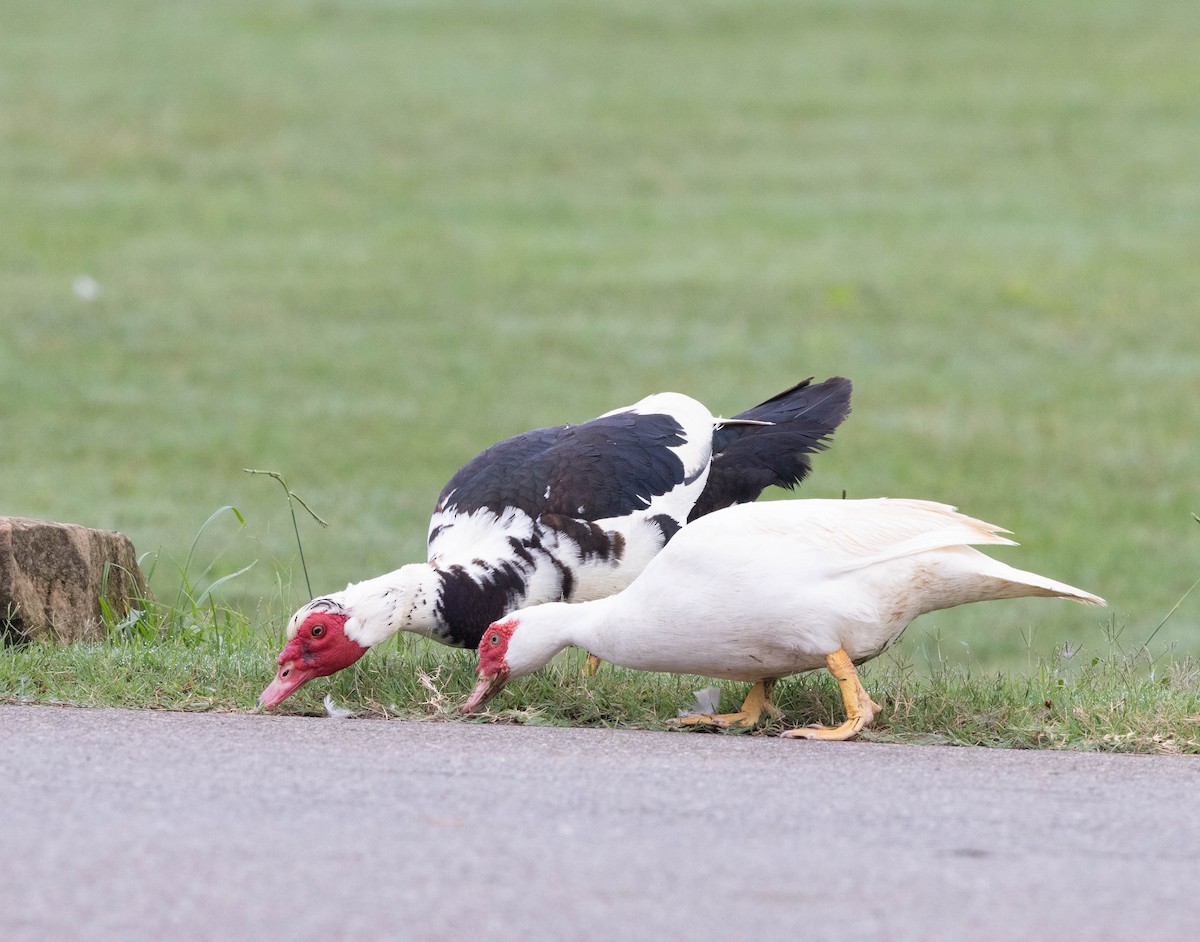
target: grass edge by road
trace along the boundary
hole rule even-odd
[[[1165,651],[1125,650],[1111,631],[1095,650],[1063,648],[1051,661],[1037,659],[1026,672],[990,672],[980,664],[938,661],[938,639],[919,638],[916,646],[929,662],[919,669],[910,652],[886,655],[863,667],[864,683],[885,709],[859,738],[871,741],[1152,753],[1200,753],[1200,662]],[[687,676],[643,673],[605,665],[596,678],[581,677],[582,652],[569,651],[538,674],[513,683],[480,718],[462,719],[458,711],[473,683],[474,654],[444,648],[419,638],[400,637],[338,675],[313,681],[276,710],[281,714],[325,717],[328,705],[357,717],[666,730],[679,709],[691,709],[697,689],[716,686],[725,709],[738,704],[747,685]],[[278,640],[262,632],[238,638],[171,636],[153,640],[129,638],[68,646],[37,643],[5,648],[0,656],[0,703],[32,703],[179,711],[251,712],[273,669]],[[782,680],[774,697],[785,718],[734,735],[773,735],[793,724],[838,722],[842,708],[835,683],[822,671]]]

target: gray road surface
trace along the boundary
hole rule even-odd
[[[0,706],[0,938],[7,940],[409,939],[620,940],[912,940],[1200,938],[1200,763],[1191,758],[1110,756],[788,741],[761,737],[252,716],[198,715]]]

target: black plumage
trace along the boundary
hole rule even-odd
[[[685,482],[684,462],[670,449],[686,443],[681,425],[670,415],[618,412],[580,424],[538,429],[523,433],[491,446],[466,464],[450,479],[438,499],[437,510],[464,513],[485,509],[497,514],[514,507],[532,516],[553,515],[590,521],[624,516],[645,508],[653,498]]]
[[[812,377],[738,415],[734,419],[767,422],[771,425],[724,424],[713,432],[713,453],[706,487],[688,517],[690,521],[720,508],[755,500],[768,485],[792,489],[811,472],[811,454],[826,449],[834,431],[850,412],[851,381],[842,377],[835,377],[813,386]]]
[[[487,626],[520,604],[525,597],[528,569],[513,561],[498,561],[487,567],[482,574],[473,574],[461,565],[451,565],[438,571],[441,586],[436,605],[439,623],[433,632],[439,641],[450,646],[475,648]]]

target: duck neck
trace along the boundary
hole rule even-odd
[[[603,628],[607,621],[605,599],[579,603],[547,603],[530,607],[522,611],[519,620],[519,628],[515,631],[509,644],[508,657],[513,676],[522,676],[540,669],[560,651],[571,645],[582,648],[602,659],[606,659]]]
[[[442,618],[439,605],[441,585],[437,570],[425,562],[404,566],[392,572],[348,586],[337,596],[352,615],[346,625],[347,635],[367,647],[386,641],[398,631],[405,630],[442,640],[448,629]]]

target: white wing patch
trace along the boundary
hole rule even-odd
[[[475,559],[505,559],[511,555],[510,539],[528,540],[534,532],[534,520],[524,511],[509,507],[501,514],[482,508],[469,513],[452,510],[435,513],[431,521],[430,532],[438,531],[429,546],[429,562],[437,564],[468,563]]]
[[[712,433],[716,420],[706,406],[691,397],[676,392],[664,392],[651,395],[630,406],[610,411],[607,415],[629,412],[641,415],[648,414],[669,415],[679,424],[684,440],[681,444],[669,448],[683,464],[684,481],[664,494],[654,496],[638,495],[643,507],[629,515],[630,520],[648,516],[667,515],[683,525],[707,483],[712,451]],[[608,528],[610,521],[596,521]]]

